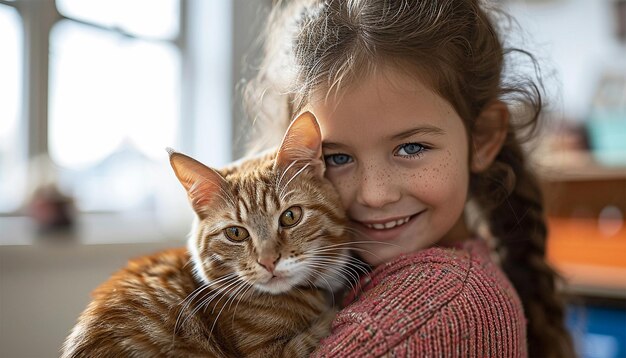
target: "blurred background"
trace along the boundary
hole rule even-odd
[[[165,148],[170,147],[193,156],[211,166],[219,167],[241,156],[247,125],[238,95],[241,83],[252,76],[258,59],[257,39],[273,0],[0,0],[0,357],[54,357],[76,319],[89,301],[89,292],[130,258],[167,247],[183,246],[193,217],[184,192],[171,171]],[[571,296],[567,319],[582,357],[626,357],[626,73],[626,0],[509,0],[500,4],[518,20],[522,33],[514,25],[506,40],[538,56],[548,97],[547,125],[533,143],[533,164],[539,171],[546,195],[550,232],[547,256],[569,282],[563,288]]]

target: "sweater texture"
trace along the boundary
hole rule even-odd
[[[526,357],[526,323],[521,302],[513,286],[498,266],[491,260],[489,250],[483,240],[471,239],[454,248],[435,247],[404,255],[378,267],[361,279],[360,284],[347,298],[352,302],[339,312],[334,322],[331,335],[323,340],[312,357]]]

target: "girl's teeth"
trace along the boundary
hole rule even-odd
[[[386,223],[366,224],[367,227],[372,229],[381,230],[386,229],[390,229],[394,227],[399,226],[404,224],[410,220],[410,217],[406,217],[406,218],[388,222]]]

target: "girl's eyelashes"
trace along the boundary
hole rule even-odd
[[[353,161],[352,157],[346,154],[338,153],[337,154],[325,155],[324,158],[325,162],[327,166],[340,166],[345,165],[352,162]]]
[[[397,147],[395,151],[395,155],[403,157],[411,158],[417,156],[422,155],[425,151],[429,149],[429,148],[419,143],[406,143]]]
[[[406,143],[396,147],[393,153],[396,156],[407,158],[411,158],[423,155],[422,154],[431,148],[423,144],[417,143]],[[330,167],[336,167],[346,165],[354,161],[353,157],[347,154],[339,153],[334,154],[324,155],[325,164]]]

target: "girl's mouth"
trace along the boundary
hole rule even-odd
[[[377,241],[381,242],[394,240],[412,224],[425,210],[408,216],[380,220],[362,221],[353,220],[353,222],[357,225],[356,229],[364,235],[363,238],[369,241]]]
[[[362,222],[361,224],[365,226],[370,229],[379,230],[384,230],[389,229],[400,226],[405,224],[410,220],[412,216],[408,216],[403,218],[376,223],[370,223]]]

